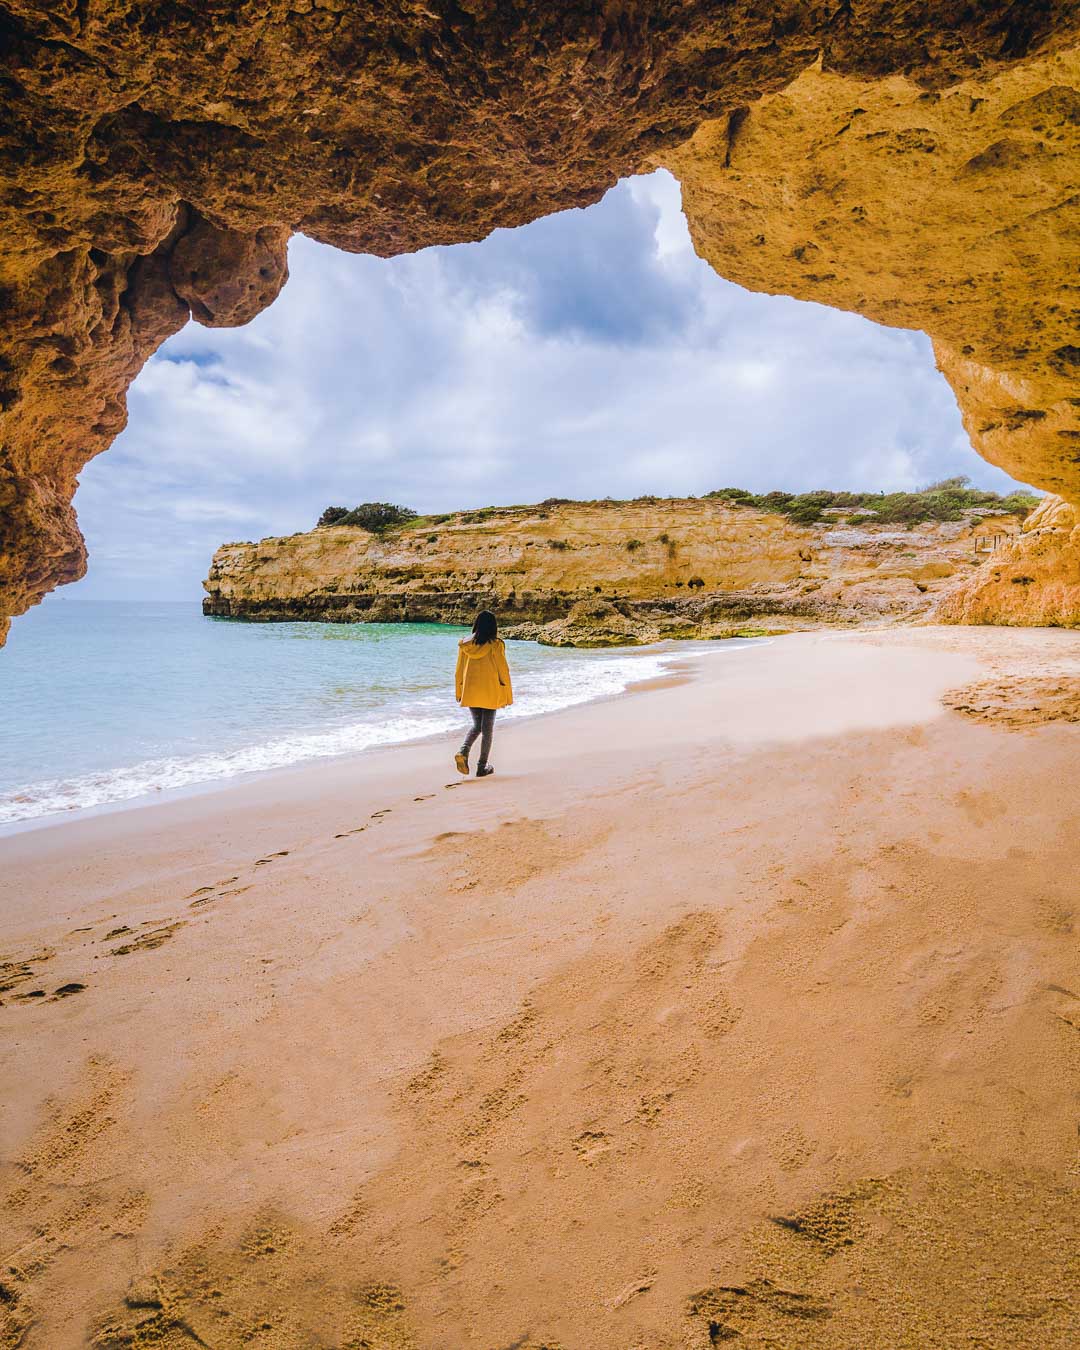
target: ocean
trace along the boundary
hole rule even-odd
[[[204,618],[197,603],[82,602],[54,597],[14,621],[6,648],[0,649],[0,827],[37,823],[266,770],[445,732],[448,757],[467,718],[454,702],[453,679],[457,643],[466,630],[447,626],[301,623],[259,624]],[[531,716],[618,693],[631,683],[660,674],[675,653],[671,647],[617,652],[553,649],[526,642],[509,644],[516,703],[499,717]]]

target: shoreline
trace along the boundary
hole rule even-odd
[[[1044,721],[1015,732],[984,697],[946,706],[950,691],[988,688],[1020,702],[1029,686],[1080,678],[1080,633],[930,628],[793,636],[655,688],[505,725],[493,779],[457,779],[431,742],[280,773],[218,792],[23,833],[4,841],[16,887],[5,913],[0,1071],[14,1087],[0,1103],[0,1237],[21,1258],[0,1311],[29,1350],[191,1339],[219,1347],[363,1344],[433,1350],[470,1344],[707,1350],[712,1323],[793,1350],[890,1343],[1065,1348],[1072,1329],[1065,1262],[1072,1220],[1075,925],[1080,725]]]
[[[456,733],[447,729],[335,753],[310,755],[291,763],[262,769],[253,768],[138,795],[0,823],[0,849],[4,840],[34,830],[51,828],[128,810],[140,810],[201,794],[227,792],[230,788],[271,775],[286,774],[319,764],[339,762],[415,745],[438,742]],[[617,691],[601,693],[554,708],[504,718],[500,724],[556,716],[571,709],[616,699],[652,687],[663,687],[669,676],[665,673],[630,682]],[[640,648],[615,649],[612,653],[620,658],[660,658],[666,667],[706,654],[684,649],[690,642],[667,641]],[[727,640],[735,644],[734,650],[769,642],[773,638],[740,638]],[[717,643],[717,651],[725,649]]]

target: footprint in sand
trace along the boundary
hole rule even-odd
[[[608,1152],[611,1146],[610,1137],[603,1131],[586,1130],[571,1141],[571,1145],[576,1155],[585,1163],[591,1166]]]
[[[78,982],[69,982],[56,989],[53,996],[54,1000],[66,998],[78,993],[82,992],[86,989],[86,985]]]
[[[26,963],[5,962],[0,965],[0,995],[10,992],[19,985],[33,978],[35,972],[30,964]]]
[[[278,858],[288,856],[289,850],[282,850],[257,860],[254,865],[259,866],[267,864]]]
[[[188,908],[200,908],[214,903],[221,900],[242,894],[251,889],[249,885],[220,891],[216,891],[211,888],[203,888],[203,891],[210,893],[195,892],[202,898],[192,900],[189,904]]]
[[[174,923],[154,928],[136,937],[132,941],[115,948],[107,954],[113,956],[127,955],[139,951],[153,950],[161,946],[171,938],[184,924],[182,920]]]
[[[222,887],[230,885],[238,880],[238,876],[231,876],[231,877],[220,880],[212,885],[200,887],[183,898],[186,900],[192,900],[198,897],[209,895],[217,891]]]
[[[436,794],[426,794],[424,795],[418,796],[413,799],[416,802],[424,801],[432,798]]]
[[[366,824],[348,831],[342,832],[335,835],[334,838],[337,839],[345,838],[358,833],[362,832],[368,828]]]
[[[20,960],[11,960],[0,961],[0,995],[5,995],[34,978],[37,973],[37,967],[51,960],[55,955],[55,950],[51,948],[45,948]],[[14,997],[27,997],[25,993]],[[38,996],[36,991],[33,996]]]
[[[371,819],[374,820],[380,819],[391,812],[392,808],[385,808],[372,813]]]

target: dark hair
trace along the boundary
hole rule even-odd
[[[498,630],[498,624],[495,614],[488,610],[483,610],[477,616],[472,627],[473,638],[478,645],[484,645],[495,640]]]

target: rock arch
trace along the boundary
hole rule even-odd
[[[591,204],[620,176],[660,164],[678,175],[696,247],[723,275],[754,289],[794,294],[929,332],[977,450],[1018,477],[1080,503],[1080,345],[1076,280],[1080,115],[1080,14],[1072,0],[970,5],[957,0],[770,4],[624,0],[546,6],[490,0],[412,0],[383,8],[326,0],[81,0],[44,7],[27,0],[0,0],[7,127],[2,142],[0,282],[0,639],[9,618],[85,570],[85,551],[70,504],[79,472],[125,425],[125,390],[152,351],[191,317],[212,327],[244,323],[274,298],[287,277],[286,240],[297,230],[342,248],[386,255],[473,238],[566,206]]]

